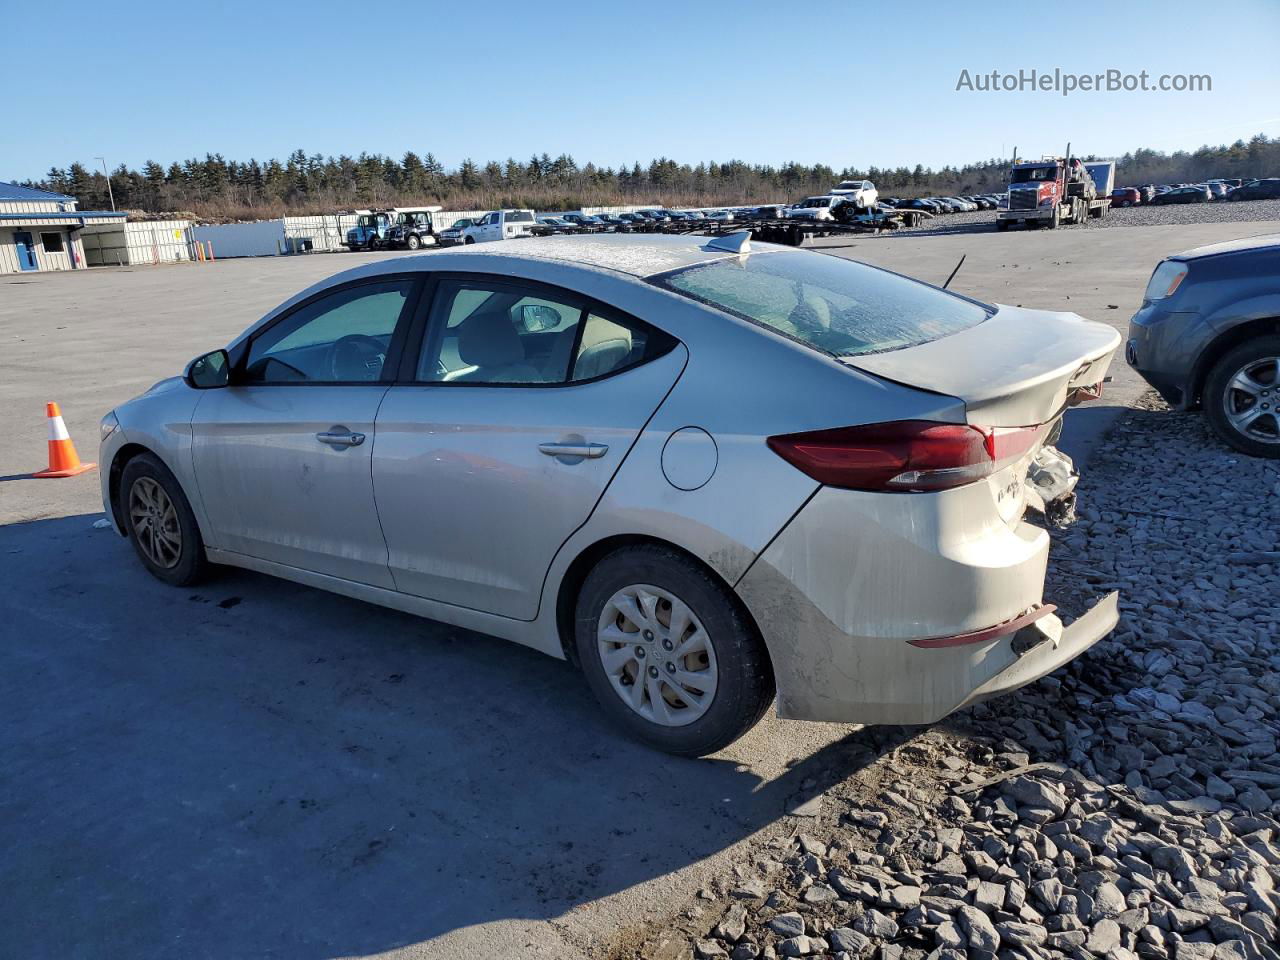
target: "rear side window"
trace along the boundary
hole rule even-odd
[[[849,357],[898,349],[936,340],[979,324],[989,317],[994,309],[890,272],[841,258],[811,253],[761,253],[743,258],[721,260],[656,276],[651,282],[740,317],[835,357]]]

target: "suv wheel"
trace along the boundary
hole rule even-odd
[[[612,720],[634,737],[667,752],[688,757],[716,752],[738,739],[760,720],[775,696],[774,676],[764,645],[733,596],[713,575],[685,556],[664,547],[646,545],[621,549],[600,561],[584,581],[575,609],[575,641],[579,659],[596,699]]]
[[[129,538],[143,564],[154,577],[174,586],[187,586],[197,582],[206,574],[207,566],[203,542],[191,508],[177,480],[164,464],[152,454],[146,453],[129,460],[122,473],[118,496],[119,513]]]
[[[1255,338],[1231,350],[1214,365],[1206,381],[1203,393],[1203,404],[1210,423],[1219,436],[1233,447],[1254,456],[1280,459],[1280,335],[1273,334]]]

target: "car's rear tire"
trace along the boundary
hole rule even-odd
[[[580,589],[575,612],[575,646],[589,685],[605,713],[633,737],[671,754],[699,757],[722,749],[741,737],[761,719],[775,696],[775,679],[765,646],[735,597],[712,573],[677,551],[657,545],[640,545],[619,549],[596,564]]]
[[[153,576],[170,585],[183,587],[195,584],[206,575],[208,567],[203,541],[189,502],[177,480],[165,465],[153,454],[143,453],[129,460],[122,471],[118,495],[119,513],[128,537],[144,566]]]
[[[1230,350],[1211,368],[1202,393],[1202,403],[1207,417],[1215,432],[1226,442],[1237,449],[1253,456],[1280,459],[1280,335],[1271,334],[1254,338]]]

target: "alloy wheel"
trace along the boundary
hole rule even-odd
[[[182,553],[182,535],[177,512],[172,501],[161,485],[150,477],[143,476],[138,478],[131,487],[129,497],[129,513],[135,539],[147,558],[161,568],[171,569],[178,564]]]
[[[713,642],[697,616],[688,605],[667,590],[646,584],[634,584],[616,591],[604,606],[597,625],[597,639],[601,664],[613,690],[635,713],[661,726],[684,726],[704,716],[713,701],[717,689],[718,670]]]
[[[1280,444],[1280,357],[1272,356],[1253,359],[1240,368],[1228,381],[1223,393],[1223,409],[1228,423],[1241,435],[1255,441],[1271,444]]]

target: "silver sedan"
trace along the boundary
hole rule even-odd
[[[1067,314],[988,305],[854,261],[749,242],[743,233],[726,238],[609,235],[522,240],[383,261],[338,274],[283,303],[233,341],[108,414],[102,425],[103,498],[108,515],[151,573],[174,586],[194,583],[212,563],[243,567],[505,638],[578,663],[605,712],[638,738],[670,752],[697,756],[723,748],[755,724],[773,702],[787,719],[927,724],[970,702],[1021,687],[1080,654],[1116,624],[1114,593],[1066,627],[1042,597],[1049,538],[1027,509],[1060,522],[1069,514],[1076,474],[1052,445],[1069,405],[1096,396],[1120,337],[1110,328]]]

